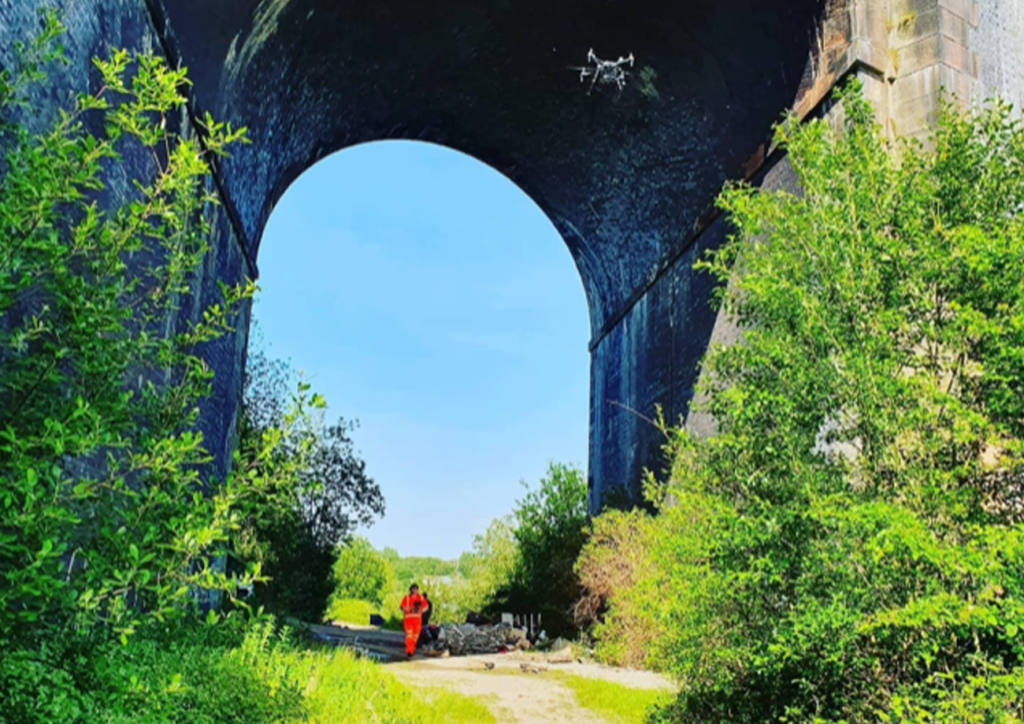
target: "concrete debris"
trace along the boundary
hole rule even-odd
[[[575,660],[575,656],[572,645],[568,640],[558,638],[548,647],[544,658],[549,663],[555,664],[566,663],[570,663]]]
[[[507,641],[514,644],[527,639],[527,635],[525,631],[518,629],[512,628],[508,633]]]
[[[467,613],[465,623],[481,626],[488,626],[497,624],[499,622],[491,618],[489,618],[481,614],[474,612]]]
[[[459,625],[449,624],[441,627],[437,639],[430,644],[430,649],[437,651],[446,650],[455,655],[498,653],[527,647],[529,643],[524,632],[513,628],[507,624],[485,625],[463,624]]]

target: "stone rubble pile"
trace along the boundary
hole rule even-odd
[[[451,655],[482,654],[530,648],[530,644],[524,631],[503,623],[495,625],[451,624],[441,626],[437,639],[429,647],[435,651],[448,651]]]

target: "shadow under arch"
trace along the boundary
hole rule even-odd
[[[295,177],[319,159],[353,145],[376,140],[425,140],[462,151],[498,170],[526,191],[555,223],[577,262],[591,306],[592,334],[596,339],[659,265],[679,251],[725,179],[737,176],[770,132],[770,127],[801,93],[826,0],[650,0],[548,3],[542,0],[506,0],[502,2],[383,0],[374,4],[327,0],[230,0],[211,10],[203,0],[160,0],[161,16],[192,76],[198,105],[218,117],[248,126],[253,143],[222,165],[224,184],[253,257],[273,205]],[[622,94],[606,88],[589,95],[577,72],[591,46],[603,57],[637,54],[632,78]]]

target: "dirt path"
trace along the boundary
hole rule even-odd
[[[657,674],[578,662],[558,664],[548,663],[526,654],[482,655],[445,658],[431,658],[419,655],[408,661],[403,652],[403,637],[401,633],[360,626],[312,626],[312,633],[325,642],[353,647],[381,662],[386,669],[411,687],[442,688],[476,698],[491,709],[500,724],[610,724],[592,711],[580,707],[573,692],[560,681],[558,672],[608,681],[636,689],[672,690],[672,683]]]
[[[671,683],[655,674],[580,663],[550,665],[504,655],[491,655],[417,660],[388,664],[386,668],[409,685],[421,687],[441,687],[478,699],[489,707],[501,724],[606,724],[593,712],[580,708],[572,692],[559,681],[556,672],[606,680],[633,688],[648,689],[671,689]],[[525,662],[529,671],[524,672],[521,667]],[[529,669],[538,669],[540,673],[532,673]]]

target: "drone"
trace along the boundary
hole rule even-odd
[[[634,55],[630,53],[628,57],[620,56],[618,60],[614,61],[603,60],[597,57],[591,47],[587,55],[587,63],[592,65],[571,68],[580,72],[580,83],[590,79],[587,95],[590,95],[597,84],[615,84],[620,94],[625,87],[629,73],[626,69],[627,64],[631,69],[635,63]]]

